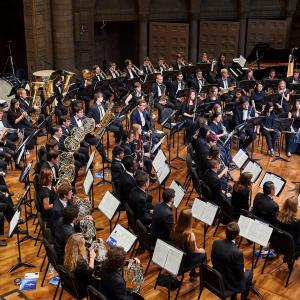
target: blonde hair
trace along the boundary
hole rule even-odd
[[[293,196],[288,198],[287,198],[283,204],[283,205],[278,214],[277,217],[278,220],[283,223],[289,223],[295,220],[296,220],[296,216],[298,207],[298,201],[297,197]]]
[[[85,245],[85,241],[82,233],[75,233],[70,236],[66,244],[65,249],[64,266],[65,266],[72,272],[76,269],[77,263],[80,258],[82,258],[87,261],[87,250]]]
[[[178,221],[174,227],[173,228],[170,235],[171,240],[178,246],[182,248],[183,248],[187,247],[190,240],[190,237],[193,232],[192,230],[192,226],[193,222],[192,213],[191,209],[187,208],[186,208],[181,211],[179,216]]]
[[[138,130],[139,130],[143,127],[139,124],[135,123],[131,125],[131,131],[136,139],[140,138],[139,137]]]

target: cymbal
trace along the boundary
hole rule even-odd
[[[55,71],[53,70],[38,70],[40,71],[35,71],[33,74],[34,76],[39,77],[50,77],[50,75]]]

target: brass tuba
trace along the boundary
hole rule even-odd
[[[64,74],[66,74],[64,79],[64,83],[62,93],[67,93],[69,89],[71,78],[75,75],[77,74],[69,71],[64,71]],[[64,106],[69,107],[71,104],[71,98],[70,100],[67,96],[67,99],[65,95],[61,101],[61,102]]]
[[[33,89],[33,91],[32,106],[37,106],[38,108],[38,110],[35,110],[31,115],[32,122],[35,124],[38,120],[41,112],[41,97],[37,95],[37,93],[40,87],[44,85],[44,82],[31,82],[31,86]]]
[[[43,87],[44,97],[45,97],[45,101],[47,100],[54,95],[53,85],[53,81],[54,80],[50,79],[46,81],[45,82]],[[47,115],[51,115],[53,112],[57,103],[57,101],[55,98],[52,103],[49,105],[47,105],[46,110]]]

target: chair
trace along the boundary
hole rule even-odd
[[[191,191],[189,195],[185,205],[187,206],[191,197],[192,194],[194,190],[196,191],[199,197],[202,195],[202,191],[199,177],[195,168],[192,167],[190,170],[190,174],[192,183],[193,186]]]
[[[107,299],[103,294],[93,287],[94,286],[89,285],[87,288],[88,299],[91,300],[107,300]]]
[[[59,300],[60,299],[62,299],[63,292],[66,290],[69,294],[77,300],[80,300],[86,297],[87,297],[87,291],[81,292],[78,290],[77,285],[76,279],[73,273],[68,270],[68,269],[61,265],[58,265],[58,272],[62,286],[62,287]]]
[[[197,300],[199,300],[203,291],[204,288],[206,288],[215,295],[224,300],[228,297],[232,296],[237,293],[231,291],[225,290],[224,282],[221,273],[212,267],[206,264],[202,264],[200,271],[200,291]],[[243,300],[243,295],[242,298]]]
[[[128,204],[129,203],[124,203],[124,206],[126,213],[128,221],[128,229],[131,229],[132,232],[135,233],[137,232],[136,223],[136,221],[133,210],[132,210]]]
[[[295,261],[299,258],[300,253],[296,252],[295,254],[295,249],[294,240],[291,234],[275,227],[273,227],[273,232],[272,232],[269,244],[268,252],[262,269],[261,274],[263,274],[265,268],[269,257],[270,250],[272,249],[278,254],[283,254],[288,265],[289,273],[286,282],[285,287],[287,287],[289,282],[290,277],[294,266]]]
[[[188,151],[186,158],[187,173],[186,178],[184,182],[183,187],[186,189],[184,190],[188,190],[189,187],[192,179],[191,178],[191,169],[193,166],[193,160],[192,156]]]
[[[154,249],[153,241],[152,240],[151,235],[147,230],[147,229],[142,223],[140,220],[137,220],[136,222],[137,236],[139,242],[139,246],[135,255],[137,255],[140,248],[147,250],[150,256],[148,262],[144,275],[146,277],[147,272],[151,261]]]

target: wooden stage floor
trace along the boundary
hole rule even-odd
[[[263,260],[259,260],[257,267],[254,271],[254,278],[256,281],[256,286],[265,299],[271,300],[290,299],[300,299],[300,262],[296,262],[290,281],[288,288],[283,287],[288,273],[286,264],[282,264],[282,256],[270,261],[263,275],[259,274],[263,264]],[[37,255],[38,247],[34,247],[34,240],[29,240],[21,243],[22,258],[24,261],[32,263],[37,267],[33,268],[21,268],[11,274],[7,273],[11,266],[15,264],[17,260],[17,253],[16,236],[8,240],[8,247],[0,247],[0,295],[14,289],[19,288],[13,284],[16,277],[23,277],[26,272],[38,272],[44,253],[44,249],[38,258]],[[294,155],[287,164],[283,161],[271,162],[271,158],[261,153],[260,150],[255,152],[255,157],[260,159],[260,163],[263,167],[265,171],[271,171],[283,177],[287,180],[287,184],[280,197],[276,199],[280,205],[284,199],[296,192],[288,192],[296,186],[290,181],[300,181],[300,155]],[[145,281],[140,292],[148,300],[167,299],[167,289],[160,287],[154,290],[154,283],[159,270],[155,265],[151,264]],[[178,299],[197,299],[199,288],[199,278],[191,280],[186,276]],[[24,291],[29,299],[52,299],[55,287],[47,282],[43,288],[40,287],[43,271],[38,281],[37,289],[33,291]],[[18,181],[20,171],[14,170],[9,170],[6,180],[11,192],[14,192],[14,201],[16,201],[17,194],[23,192],[23,186]],[[186,177],[186,169],[185,162],[181,160],[176,160],[171,163],[178,169],[173,169],[170,177],[168,180],[167,187],[174,178],[183,184]],[[106,228],[102,231],[97,235],[105,240],[109,234],[109,224],[107,220],[97,209],[92,213],[97,225]],[[207,235],[206,247],[209,263],[212,242],[224,236],[224,227],[220,227],[215,238],[212,235],[215,228],[210,228]],[[106,191],[111,189],[111,185],[107,184],[94,185],[95,196],[95,205],[97,205]],[[246,246],[244,242],[241,248],[245,257],[246,267],[250,267],[251,261],[252,246]],[[203,239],[203,227],[199,222],[195,222],[194,225],[198,246],[201,246]],[[82,196],[82,183],[84,176],[81,170],[77,188],[78,193]],[[217,299],[214,295],[206,290],[202,294],[202,299]],[[185,157],[187,149],[180,138],[180,156]],[[144,253],[138,256],[145,267],[148,260],[148,254]],[[99,155],[97,153],[95,161],[95,166],[94,170],[99,170],[101,167]],[[123,225],[127,226],[126,214],[123,211],[119,222]],[[158,201],[158,188],[151,192],[155,203]],[[260,189],[256,183],[253,188],[253,198]],[[30,234],[34,235],[34,227],[30,219],[29,224]],[[233,179],[237,179],[239,172],[237,169],[232,172]],[[33,150],[30,154],[29,161],[35,160],[35,155]],[[64,293],[63,299],[73,299],[66,293]],[[186,197],[182,202],[180,209],[184,208]],[[15,296],[10,296],[5,299],[19,299]],[[250,294],[249,299],[256,299],[255,295]],[[175,149],[172,149],[172,157],[175,156]],[[190,203],[197,196],[193,194]],[[7,234],[7,224],[4,232]],[[172,292],[172,299],[176,294]],[[95,183],[101,180],[96,178]],[[258,149],[257,144],[254,148]],[[48,279],[52,276],[48,275]]]

